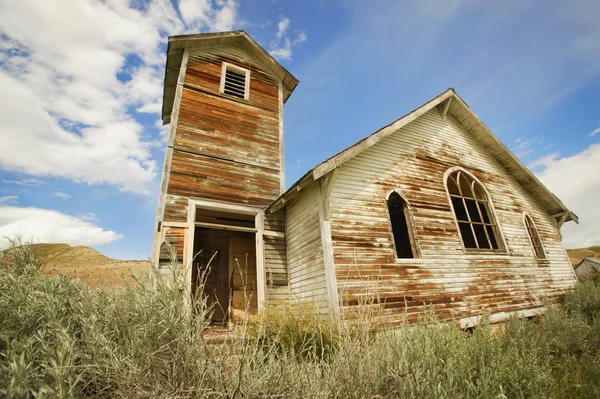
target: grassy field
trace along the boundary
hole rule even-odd
[[[131,398],[135,397],[206,398],[443,398],[572,398],[600,396],[600,287],[591,282],[583,284],[565,298],[563,305],[537,320],[511,320],[503,333],[485,324],[471,332],[461,331],[451,323],[443,324],[428,316],[421,324],[396,331],[372,331],[368,316],[354,327],[337,327],[320,319],[307,308],[279,310],[269,309],[254,320],[245,320],[239,328],[246,338],[215,344],[206,339],[205,308],[200,300],[192,315],[185,306],[186,292],[177,280],[141,278],[136,283],[117,290],[92,289],[82,282],[63,275],[45,276],[39,272],[40,265],[29,249],[22,248],[4,253],[0,259],[0,397],[58,397]]]
[[[600,259],[600,246],[593,246],[593,247],[573,249],[567,249],[568,255],[574,267],[579,263],[585,258],[591,258]]]

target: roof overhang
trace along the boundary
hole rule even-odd
[[[449,113],[468,131],[472,134],[483,147],[530,193],[559,224],[569,221],[574,221],[578,224],[578,216],[571,211],[552,193],[535,176],[491,131],[473,112],[463,100],[450,88],[423,105],[339,153],[326,160],[308,172],[276,200],[270,206],[267,211],[272,212],[285,206],[300,190],[326,175],[354,157],[426,113],[435,107],[439,107],[443,118]]]
[[[181,67],[184,49],[205,49],[217,47],[232,46],[238,47],[247,51],[257,59],[265,69],[282,82],[283,90],[283,99],[285,103],[297,85],[299,81],[243,30],[238,31],[172,36],[168,38],[167,57],[165,71],[162,113],[162,122],[167,125],[170,121],[180,67]]]

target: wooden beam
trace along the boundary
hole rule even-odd
[[[175,96],[172,107],[170,118],[169,135],[163,168],[163,172],[156,219],[157,223],[163,221],[166,202],[168,185],[170,174],[175,133],[179,112],[183,87],[189,54],[189,50],[185,49],[183,53],[183,56],[179,73]],[[153,249],[153,255],[157,255],[160,250],[161,240],[155,240],[155,245],[159,246]],[[158,258],[152,260],[158,264]]]
[[[560,217],[560,218],[557,223],[557,226],[559,230],[559,232],[565,222],[568,215],[568,213]]]
[[[326,282],[329,307],[332,319],[334,322],[338,320],[340,310],[339,307],[339,298],[337,288],[337,282],[335,268],[330,221],[327,219],[325,201],[325,194],[327,191],[327,187],[323,187],[323,180],[318,181],[319,187],[319,192],[318,207],[322,248]]]
[[[443,104],[442,113],[441,111],[442,120],[446,121],[446,116],[448,111],[453,97],[449,97]]]
[[[285,233],[273,231],[267,230],[266,230],[263,232],[264,236],[278,238],[285,238]]]
[[[162,223],[162,227],[173,227],[186,228],[188,227],[188,223],[186,222],[175,222],[165,221],[163,222]]]
[[[279,114],[278,112],[279,120],[279,153],[280,161],[279,159],[280,171],[280,195],[285,191],[285,182],[284,143],[284,133],[283,110],[283,82],[279,80],[278,89],[278,102]]]
[[[185,49],[183,55],[178,77],[173,106],[170,119],[170,123],[169,136],[167,144],[168,147],[172,147],[174,143],[175,137],[175,133],[177,125],[183,88],[189,55],[189,49]]]
[[[235,231],[253,233],[257,232],[257,229],[253,228],[238,226],[227,225],[211,223],[201,222],[195,222],[194,225],[198,227],[202,227],[220,230]]]
[[[277,200],[267,209],[267,213],[271,214],[274,213],[285,206],[286,203],[288,202],[286,198],[285,197],[281,197],[281,198]]]
[[[258,311],[260,311],[264,308],[266,299],[266,280],[265,265],[264,242],[264,212],[259,212],[256,216],[255,220],[256,228],[256,261],[257,283],[257,293]]]

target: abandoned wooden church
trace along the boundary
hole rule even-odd
[[[374,309],[379,321],[393,325],[417,320],[427,306],[433,307],[441,319],[455,318],[467,327],[486,311],[495,322],[515,313],[526,317],[542,311],[545,299],[558,296],[574,286],[576,278],[561,241],[560,227],[578,218],[515,157],[451,89],[315,167],[285,191],[284,181],[283,106],[299,82],[243,31],[170,37],[168,44],[162,118],[170,127],[158,211],[153,256],[161,271],[168,273],[169,247],[173,248],[179,263],[190,266],[185,279],[192,294],[197,292],[199,274],[207,273],[203,292],[218,305],[212,316],[214,322],[222,322],[244,313],[244,286],[250,295],[250,312],[256,312],[271,301],[312,302],[321,313],[341,317],[360,304]]]

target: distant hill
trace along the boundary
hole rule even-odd
[[[103,255],[94,249],[84,246],[77,246],[73,247],[67,244],[31,244],[32,249],[42,263],[42,274],[53,275],[58,270],[72,277],[76,277],[93,287],[100,285],[116,286],[125,284],[133,281],[134,272],[147,273],[149,269],[149,262],[141,260],[125,261],[114,260]]]
[[[574,249],[567,249],[567,252],[572,264],[575,267],[579,263],[585,258],[593,258],[600,259],[600,246],[593,246],[593,247]]]

